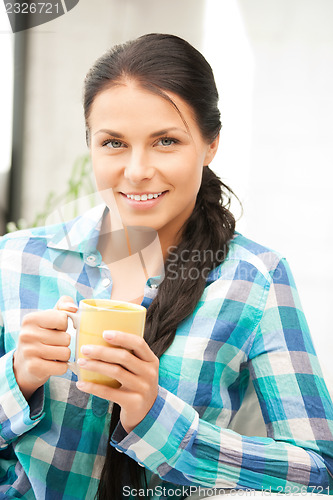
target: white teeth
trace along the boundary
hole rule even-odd
[[[151,199],[159,197],[162,193],[161,191],[160,193],[152,194],[134,195],[130,195],[128,194],[126,195],[128,199],[131,199],[137,201],[144,201],[151,200]]]

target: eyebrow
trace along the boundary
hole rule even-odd
[[[184,130],[177,127],[171,127],[171,128],[159,130],[149,135],[151,136],[149,137],[154,138],[162,135],[166,135],[171,133],[172,132],[176,131],[188,134],[188,132]],[[106,129],[100,129],[93,135],[97,135],[99,133],[105,133],[113,137],[123,139],[125,136],[119,132]]]

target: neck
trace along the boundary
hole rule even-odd
[[[158,234],[155,230],[147,228],[123,227],[116,230],[112,230],[113,222],[110,216],[110,212],[104,217],[98,244],[98,249],[102,256],[103,261],[109,266],[130,257],[136,257],[141,272],[143,271],[147,278],[160,275],[168,252],[168,247],[173,243],[163,237],[163,246]]]
[[[162,252],[164,262],[165,262],[169,254],[173,249],[174,247],[178,245],[180,240],[180,236],[177,237],[172,235],[172,236],[166,231],[158,231],[158,236]]]

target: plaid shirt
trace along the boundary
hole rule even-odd
[[[193,313],[179,325],[175,339],[160,361],[160,388],[155,404],[141,423],[127,435],[119,424],[113,435],[111,444],[143,465],[152,479],[161,476],[164,486],[151,495],[157,498],[183,498],[197,486],[208,488],[268,489],[279,492],[314,491],[333,494],[333,408],[318,363],[293,279],[286,261],[275,253],[236,233],[225,262],[209,274],[204,292]],[[102,210],[98,207],[69,223],[15,233],[0,239],[0,309],[2,316],[0,331],[0,498],[49,499],[94,499],[106,450],[111,408],[110,402],[80,392],[75,385],[76,377],[70,370],[62,377],[53,377],[33,395],[28,405],[18,387],[13,373],[12,360],[23,316],[30,311],[53,308],[61,295],[70,295],[77,302],[84,298],[110,298],[112,282],[109,270],[96,249],[102,218]],[[240,407],[250,379],[252,380],[266,425],[267,437],[246,437],[228,428]],[[143,303],[147,308],[158,291],[152,278],[146,282]]]

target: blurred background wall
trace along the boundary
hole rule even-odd
[[[25,54],[25,67],[16,59],[15,76],[21,83],[21,119],[13,133],[14,151],[20,167],[22,191],[10,194],[15,216],[24,217],[28,223],[42,207],[50,190],[62,191],[76,158],[86,152],[84,125],[81,100],[83,78],[94,60],[112,45],[148,32],[169,32],[182,36],[203,52],[213,67],[219,88],[223,127],[220,150],[212,166],[239,196],[245,210],[236,228],[252,238],[283,253],[291,264],[319,356],[327,377],[332,377],[333,330],[330,315],[333,299],[333,264],[331,258],[333,243],[333,198],[331,193],[333,158],[333,2],[328,0],[81,0],[75,8],[58,19],[15,36]],[[0,50],[2,74],[1,83],[0,229],[4,232],[6,213],[8,218],[8,172],[10,165],[11,108],[13,36],[1,2]],[[233,203],[234,212],[240,217],[239,204]]]

